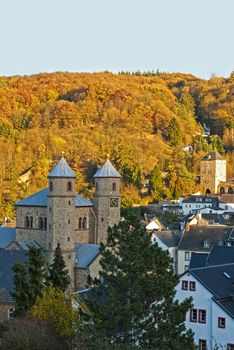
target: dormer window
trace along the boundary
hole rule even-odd
[[[203,244],[203,247],[209,249],[210,248],[210,244],[208,240],[205,240]]]
[[[67,184],[67,191],[72,191],[72,183],[70,180]]]
[[[53,183],[51,181],[49,184],[49,189],[51,193],[53,190]]]

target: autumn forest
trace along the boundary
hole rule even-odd
[[[234,176],[234,73],[228,78],[212,76],[209,80],[203,80],[188,74],[155,72],[135,73],[122,72],[118,74],[104,73],[59,73],[54,73],[29,76],[0,77],[0,219],[6,216],[14,217],[14,202],[47,186],[47,175],[63,152],[67,160],[77,174],[77,192],[92,197],[93,189],[92,177],[98,166],[110,155],[110,159],[123,176],[122,197],[123,207],[148,203],[162,199],[178,198],[182,194],[188,194],[198,190],[199,160],[208,150],[217,149],[228,161],[228,176]],[[210,131],[210,136],[204,137],[204,124]]]

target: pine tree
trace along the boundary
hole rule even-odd
[[[46,282],[46,280],[45,257],[44,259],[42,248],[40,248],[30,247],[29,251],[27,252],[28,260],[28,274],[29,280],[28,278],[30,297],[30,306],[33,306],[35,304],[36,298],[42,294],[42,290],[45,288]]]
[[[26,265],[21,263],[15,263],[14,267],[13,265],[13,270],[15,273],[13,280],[15,288],[14,287],[14,291],[12,295],[16,303],[15,309],[15,313],[18,315],[22,313],[30,307],[30,306],[29,286],[28,282]]]
[[[127,347],[133,347],[137,344],[143,349],[169,349],[178,350],[183,347],[187,350],[193,349],[193,335],[191,331],[186,331],[184,323],[186,313],[191,305],[191,300],[187,300],[180,304],[174,301],[175,287],[178,282],[178,278],[173,271],[172,260],[167,252],[161,250],[156,244],[152,245],[149,235],[136,218],[133,216],[109,229],[106,245],[101,244],[101,258],[100,262],[102,269],[98,278],[88,280],[92,288],[93,286],[91,298],[89,298],[89,307],[94,316],[94,323],[96,327],[96,333],[95,337],[109,340],[112,345],[121,344]]]
[[[168,126],[168,130],[167,137],[169,141],[172,146],[177,146],[181,143],[182,139],[182,134],[179,122],[177,120],[175,117],[173,117],[170,122]]]
[[[32,307],[35,303],[37,297],[40,296],[45,286],[46,278],[45,261],[44,257],[42,253],[42,248],[30,247],[27,253],[28,260],[24,263],[16,263],[13,267],[13,271],[15,272],[14,279],[14,291],[12,295],[16,302],[16,314],[21,314],[25,312]]]
[[[49,269],[49,275],[48,279],[49,283],[51,283],[53,287],[58,289],[64,292],[67,290],[70,284],[70,278],[68,274],[68,270],[65,268],[66,266],[63,258],[61,248],[59,243],[56,248],[53,262]]]
[[[163,191],[162,186],[163,186],[161,174],[160,168],[156,164],[150,175],[148,186],[149,193],[156,199],[159,200],[161,199],[163,195]]]

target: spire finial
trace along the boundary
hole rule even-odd
[[[62,156],[63,158],[64,156],[64,151],[61,152]]]
[[[111,154],[107,153],[107,159],[109,159],[110,155]]]

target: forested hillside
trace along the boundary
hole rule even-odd
[[[93,189],[92,176],[97,167],[105,160],[107,154],[123,176],[123,206],[128,206],[162,198],[176,198],[181,194],[190,193],[196,189],[196,177],[199,173],[199,159],[206,152],[213,148],[217,149],[229,159],[229,175],[233,175],[234,125],[234,74],[228,79],[213,77],[209,80],[201,80],[192,75],[156,73],[136,74],[121,73],[116,75],[107,72],[91,74],[65,73],[39,74],[33,76],[0,78],[0,204],[0,217],[14,215],[12,204],[17,200],[46,186],[48,172],[64,151],[67,160],[76,172],[78,177],[77,190],[91,197]],[[207,140],[203,136],[203,123],[210,127],[212,135]],[[149,196],[143,196],[142,191],[146,177],[149,178]],[[193,152],[184,151],[184,146],[193,145]]]

